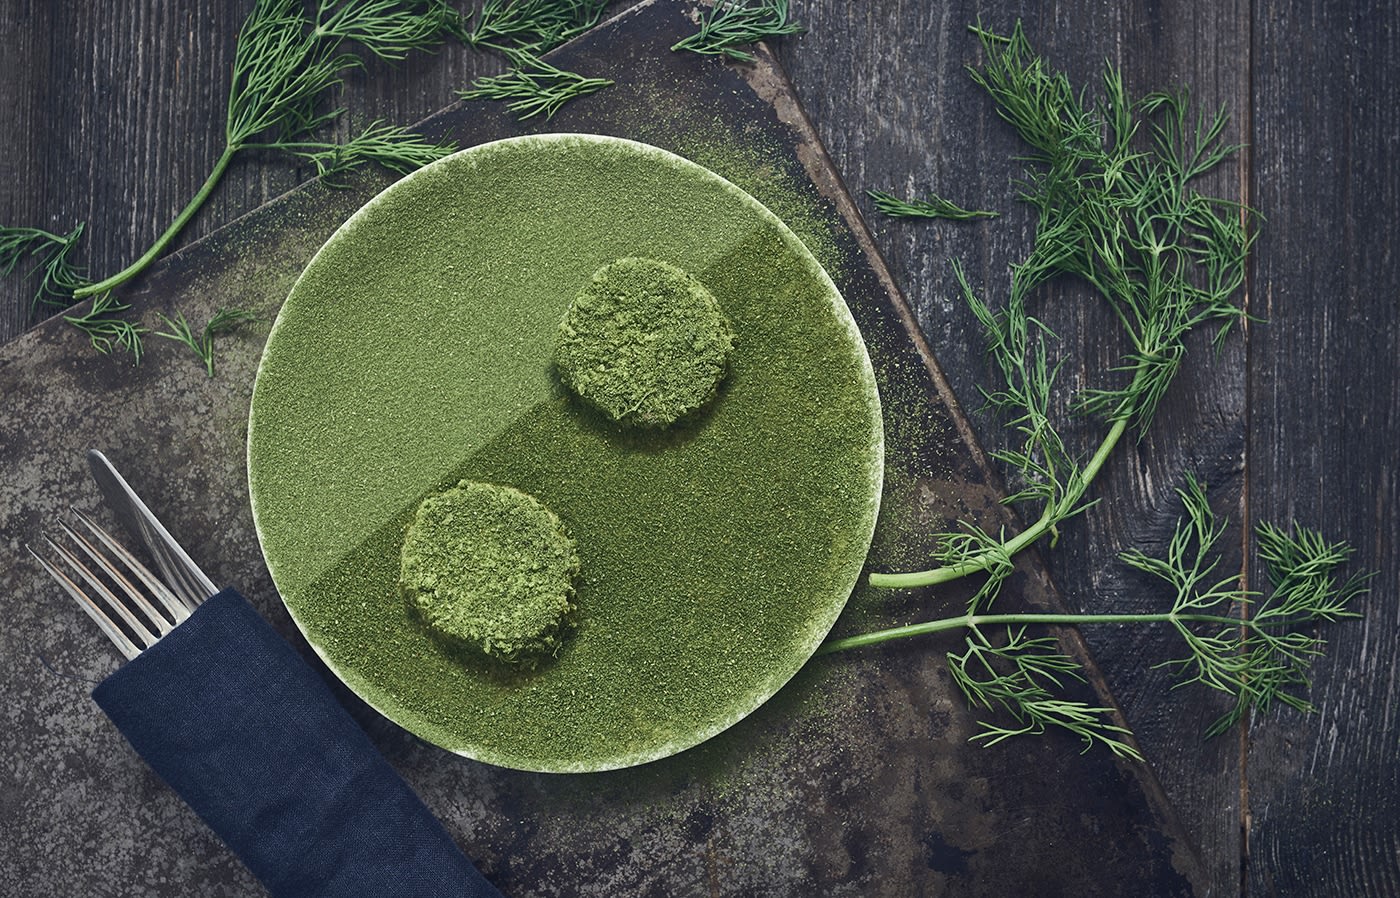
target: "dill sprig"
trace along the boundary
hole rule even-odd
[[[81,272],[71,261],[68,256],[82,235],[84,225],[80,224],[66,235],[55,234],[42,229],[0,226],[0,276],[9,276],[26,256],[34,261],[34,270],[43,271],[31,304],[31,313],[40,305],[69,305],[73,292],[87,283]]]
[[[189,348],[203,364],[209,377],[215,377],[215,369],[213,352],[215,336],[233,329],[244,322],[255,319],[255,315],[249,311],[233,308],[220,308],[214,314],[199,334],[195,333],[183,314],[178,311],[174,319],[160,313],[156,313],[170,330],[156,332],[156,336],[173,340]]]
[[[1013,719],[1011,726],[983,720],[972,740],[990,746],[1017,735],[1041,735],[1051,728],[1065,730],[1080,738],[1088,749],[1098,743],[1120,756],[1141,759],[1140,753],[1126,738],[1131,731],[1111,721],[1112,709],[1090,705],[1082,701],[1058,697],[1053,690],[1059,690],[1066,680],[1084,681],[1079,663],[1059,650],[1055,637],[1027,637],[1026,626],[1006,627],[1002,640],[995,643],[986,635],[984,626],[971,625],[965,652],[947,654],[951,676],[971,707],[994,712],[999,711]]]
[[[992,454],[1013,472],[1016,488],[1007,501],[1039,509],[1034,523],[1017,535],[991,534],[967,522],[937,537],[933,569],[911,573],[870,575],[873,586],[924,586],[979,575],[984,578],[962,615],[827,642],[822,653],[948,630],[966,629],[965,651],[947,655],[951,674],[971,706],[1012,722],[983,721],[976,740],[991,744],[1016,735],[1060,729],[1128,758],[1139,755],[1111,710],[1056,696],[1067,680],[1083,676],[1052,636],[1029,636],[1027,627],[1162,623],[1173,627],[1186,651],[1169,665],[1183,682],[1197,682],[1234,698],[1234,708],[1208,727],[1207,736],[1221,733],[1255,710],[1264,711],[1275,701],[1306,711],[1307,666],[1325,647],[1314,625],[1355,615],[1348,604],[1365,591],[1366,573],[1342,580],[1335,574],[1352,550],[1301,526],[1255,528],[1260,557],[1270,571],[1267,596],[1243,591],[1240,572],[1220,572],[1217,545],[1225,531],[1194,476],[1178,491],[1185,510],[1163,555],[1122,552],[1123,563],[1165,581],[1174,592],[1170,611],[1125,614],[993,613],[989,609],[1020,551],[1046,536],[1057,538],[1059,524],[1090,507],[1087,490],[1124,434],[1145,432],[1186,355],[1187,336],[1201,328],[1213,329],[1217,346],[1241,313],[1235,297],[1244,279],[1250,212],[1235,201],[1203,194],[1195,185],[1236,150],[1222,139],[1229,121],[1224,111],[1193,111],[1186,91],[1129,99],[1120,71],[1105,63],[1101,99],[1092,104],[1032,50],[1018,22],[1010,37],[977,28],[985,61],[970,73],[1029,148],[1018,196],[1038,213],[1029,256],[1012,266],[1007,299],[998,307],[980,297],[956,260],[952,269],[960,291],[982,328],[1000,383],[982,392],[988,406],[1002,415],[1018,444]],[[1120,365],[1075,399],[1074,410],[1101,420],[1105,428],[1097,447],[1085,457],[1069,448],[1053,416],[1052,391],[1065,358],[1053,358],[1054,332],[1032,312],[1031,299],[1045,282],[1064,276],[1077,277],[1111,306],[1126,344]],[[906,207],[888,203],[890,214],[908,214]]]
[[[1187,93],[1153,93],[1136,102],[1128,98],[1120,71],[1105,63],[1100,101],[1092,104],[1032,51],[1019,23],[1008,38],[977,28],[986,60],[970,73],[992,97],[1000,114],[1030,148],[1019,197],[1038,212],[1030,255],[1012,267],[1008,298],[999,309],[980,297],[956,262],[953,270],[963,296],[981,324],[1002,384],[982,394],[1018,438],[1018,445],[992,454],[1013,471],[1017,486],[1008,501],[1038,508],[1038,517],[1023,532],[1005,540],[966,530],[958,551],[937,559],[941,566],[916,573],[871,575],[871,584],[888,587],[926,585],[987,572],[979,602],[991,601],[1007,566],[1002,562],[1044,536],[1057,537],[1059,524],[1087,508],[1086,491],[1119,441],[1130,428],[1141,434],[1147,427],[1185,356],[1187,336],[1201,326],[1215,327],[1218,341],[1241,314],[1235,298],[1243,279],[1248,248],[1247,211],[1236,202],[1199,193],[1195,181],[1234,152],[1221,138],[1229,120],[1223,111],[1192,114]],[[1052,331],[1031,312],[1031,300],[1040,286],[1062,275],[1079,278],[1109,303],[1128,343],[1121,363],[1106,385],[1085,389],[1076,399],[1077,410],[1103,419],[1107,428],[1097,448],[1085,458],[1069,449],[1052,415],[1052,391],[1063,361],[1051,360]]]
[[[752,61],[755,56],[739,47],[786,35],[805,33],[805,27],[789,18],[789,0],[718,0],[707,13],[701,15],[698,31],[672,46],[673,51],[686,50],[704,55],[724,55],[734,59]]]
[[[999,213],[993,211],[969,210],[941,197],[931,196],[926,199],[903,200],[885,191],[871,189],[866,191],[879,212],[894,217],[938,218],[952,220],[968,220],[998,217]]]
[[[102,354],[109,354],[115,349],[123,350],[131,354],[133,364],[140,364],[144,349],[142,339],[147,329],[138,322],[133,322],[122,314],[132,308],[129,304],[121,302],[108,291],[93,297],[89,309],[83,313],[64,316],[64,321],[87,335],[93,349]]]
[[[518,119],[525,120],[541,114],[550,119],[566,102],[612,86],[614,82],[560,69],[542,59],[542,55],[594,27],[600,20],[609,0],[486,0],[471,27],[457,32],[463,41],[474,48],[498,52],[505,56],[510,66],[504,74],[477,78],[468,89],[458,93],[463,100],[486,99],[503,101]]]
[[[512,67],[502,75],[479,77],[470,89],[458,92],[462,99],[487,99],[504,101],[511,112],[522,121],[542,114],[548,120],[566,103],[579,97],[588,95],[613,85],[611,80],[587,77],[574,72],[562,70],[529,52],[515,49],[510,55],[513,61]]]
[[[299,0],[257,0],[238,37],[227,107],[224,148],[204,184],[147,251],[121,271],[101,281],[83,284],[72,291],[73,298],[99,295],[126,283],[158,259],[210,196],[233,159],[244,149],[275,149],[306,157],[312,135],[341,116],[343,108],[327,108],[326,101],[347,71],[363,66],[363,59],[351,51],[356,48],[386,60],[401,60],[409,51],[433,47],[461,20],[444,0],[320,0],[309,15]],[[453,151],[452,144],[433,144],[402,130],[376,125],[334,150],[329,144],[318,144],[309,157],[323,176],[344,172],[368,161],[405,171]]]
[[[968,630],[965,652],[948,654],[951,675],[972,707],[1008,715],[1011,725],[982,720],[976,740],[992,745],[1014,735],[1038,734],[1052,728],[1070,731],[1089,746],[1100,744],[1124,757],[1140,757],[1109,709],[1055,696],[1066,679],[1083,680],[1078,662],[1061,652],[1053,636],[1027,637],[1029,626],[1082,626],[1098,624],[1167,624],[1175,629],[1186,655],[1166,663],[1184,683],[1198,683],[1233,697],[1236,705],[1207,728],[1206,737],[1221,734],[1253,711],[1266,712],[1275,700],[1306,713],[1312,707],[1300,691],[1308,688],[1308,667],[1326,646],[1314,626],[1358,615],[1349,605],[1365,592],[1370,573],[1359,573],[1342,580],[1336,572],[1352,555],[1351,547],[1296,524],[1288,532],[1265,522],[1255,529],[1260,558],[1268,568],[1270,588],[1266,596],[1243,590],[1239,572],[1216,574],[1221,558],[1217,545],[1227,528],[1210,509],[1203,483],[1190,474],[1177,492],[1185,509],[1162,556],[1153,556],[1134,548],[1121,554],[1123,563],[1169,583],[1174,593],[1169,612],[1105,614],[1045,613],[969,614],[834,640],[821,647],[823,654],[909,637],[959,629]]]
[[[472,27],[463,34],[464,40],[471,46],[505,52],[521,50],[537,55],[545,53],[586,32],[597,24],[610,0],[487,0],[477,15]]]
[[[345,142],[308,140],[300,141],[282,141],[272,144],[245,144],[244,149],[262,148],[279,150],[304,159],[314,165],[318,176],[331,186],[341,186],[340,176],[369,162],[405,174],[442,157],[443,151],[452,149],[449,144],[431,145],[402,128],[376,120]]]
[[[1265,713],[1275,700],[1305,713],[1313,707],[1298,691],[1309,686],[1308,670],[1313,659],[1324,653],[1325,641],[1315,632],[1315,624],[1360,616],[1348,605],[1364,592],[1371,574],[1362,572],[1340,581],[1335,572],[1348,561],[1353,551],[1346,543],[1326,541],[1318,532],[1297,524],[1287,531],[1265,522],[1254,529],[1259,553],[1268,571],[1270,589],[1265,595],[1239,590],[1237,576],[1210,579],[1219,558],[1213,547],[1226,530],[1211,511],[1202,486],[1191,477],[1186,488],[1178,491],[1187,511],[1172,537],[1166,558],[1153,558],[1133,549],[1119,556],[1129,565],[1168,582],[1176,591],[1171,620],[1189,651],[1185,657],[1167,663],[1186,682],[1200,683],[1236,699],[1235,707],[1212,724],[1207,735],[1222,734],[1254,709]],[[1242,612],[1240,620],[1228,615],[1236,607]]]

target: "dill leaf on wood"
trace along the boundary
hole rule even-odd
[[[588,31],[597,24],[610,0],[487,0],[479,11],[471,28],[463,31],[461,36],[471,46],[504,52],[523,50],[536,55],[543,54]]]
[[[740,48],[759,41],[805,32],[805,27],[789,18],[789,0],[718,0],[707,13],[702,14],[699,23],[699,30],[671,47],[673,51],[685,50],[703,55],[724,55],[737,60],[752,61],[755,56]]]
[[[345,72],[363,65],[361,57],[352,52],[355,47],[386,60],[400,60],[410,51],[430,48],[459,23],[459,15],[443,0],[324,0],[316,5],[314,16],[307,14],[299,0],[258,0],[241,28],[235,50],[225,127],[225,146],[203,186],[147,251],[123,270],[99,282],[66,283],[74,300],[102,294],[131,280],[159,257],[208,199],[235,155],[249,148],[284,150],[305,157],[311,135],[338,119],[344,110],[327,107],[326,99],[338,87]],[[340,149],[320,141],[311,159],[321,173],[342,172],[367,160],[405,171],[452,152],[452,145],[431,143],[406,131],[376,124]]]
[[[560,69],[542,59],[543,54],[592,29],[600,20],[609,0],[486,0],[471,27],[458,30],[458,36],[469,46],[502,54],[508,61],[508,70],[500,75],[479,77],[469,88],[458,93],[463,100],[485,99],[505,102],[509,110],[521,121],[540,115],[550,118],[567,102],[612,86],[614,82]]]
[[[108,291],[93,297],[90,306],[86,312],[64,316],[64,321],[87,335],[93,349],[102,354],[108,354],[118,348],[132,355],[132,364],[139,364],[144,351],[142,337],[148,330],[138,322],[133,322],[123,314],[131,308],[129,304],[120,302]]]
[[[82,235],[84,224],[80,224],[66,235],[55,234],[42,229],[0,226],[0,276],[8,276],[26,256],[34,261],[34,270],[42,273],[31,304],[31,313],[41,305],[69,305],[73,291],[87,283],[81,272],[68,257]]]
[[[940,218],[951,220],[968,220],[998,217],[999,213],[993,211],[969,210],[941,197],[931,196],[926,199],[903,200],[888,192],[872,189],[867,192],[879,212],[894,217]]]
[[[1200,193],[1195,182],[1234,152],[1222,139],[1228,120],[1224,112],[1193,115],[1187,93],[1153,93],[1135,102],[1128,97],[1120,70],[1105,64],[1100,100],[1093,104],[1033,51],[1018,22],[1010,37],[978,28],[985,62],[969,71],[1029,148],[1018,196],[1038,213],[1030,254],[1012,266],[1007,298],[998,305],[981,297],[956,262],[953,269],[964,298],[980,321],[1001,381],[982,395],[1018,437],[1016,446],[993,453],[1014,475],[1011,502],[1031,506],[1036,518],[1026,530],[1000,544],[1000,552],[1013,555],[1045,536],[1057,537],[1059,524],[1087,508],[1086,492],[1114,448],[1129,430],[1144,433],[1186,356],[1188,335],[1200,328],[1214,328],[1217,341],[1242,314],[1237,299],[1249,246],[1248,212],[1235,201]],[[1122,363],[1076,397],[1077,411],[1102,419],[1106,428],[1096,449],[1083,455],[1070,449],[1052,412],[1051,395],[1066,357],[1054,359],[1056,337],[1031,311],[1038,287],[1063,276],[1081,280],[1111,306],[1125,342]],[[976,556],[922,572],[871,575],[872,585],[895,587],[945,582],[998,564],[1000,555],[988,549],[981,564]]]
[[[577,73],[560,69],[526,50],[514,50],[510,52],[512,67],[502,75],[478,77],[470,89],[458,92],[463,100],[482,99],[503,101],[514,115],[522,121],[541,114],[548,120],[566,103],[574,99],[591,94],[613,85],[611,80],[587,77]]]
[[[174,319],[160,313],[158,315],[169,330],[156,332],[156,336],[172,340],[188,347],[203,364],[209,377],[215,377],[214,354],[214,339],[217,335],[231,330],[239,325],[256,317],[253,313],[242,309],[219,308],[200,333],[196,334],[181,312],[177,312]]]

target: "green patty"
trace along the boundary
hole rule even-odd
[[[563,384],[614,420],[635,426],[664,427],[706,404],[713,396],[727,369],[727,359],[733,347],[733,332],[717,301],[697,279],[673,265],[647,258],[632,257],[615,260],[599,269],[571,304],[560,326],[554,360]]]
[[[573,603],[573,580],[581,565],[573,543],[557,516],[534,498],[514,488],[463,480],[455,487],[423,500],[410,526],[401,551],[401,584],[407,599],[436,633],[495,659],[512,665],[533,666],[558,650]]]

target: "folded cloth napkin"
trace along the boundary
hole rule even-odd
[[[442,826],[392,768],[314,670],[265,622],[237,591],[229,588],[208,599],[190,618],[98,685],[92,696],[149,765],[202,817],[276,898],[374,896],[378,898],[469,896],[473,898],[500,898],[500,894],[458,849]]]

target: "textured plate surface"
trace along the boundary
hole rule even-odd
[[[254,515],[266,561],[295,621],[336,674],[369,703],[410,731],[445,748],[498,765],[545,771],[600,771],[664,757],[720,732],[758,707],[804,664],[838,616],[864,562],[878,509],[884,457],[879,401],[864,344],[836,287],[798,239],[753,198],[700,166],[645,144],[588,135],[543,135],[500,141],[466,150],[403,179],[367,204],[325,244],[291,292],[267,342],[251,406],[248,459]],[[405,527],[422,498],[463,478],[509,484],[535,496],[559,514],[578,543],[583,569],[578,586],[580,625],[558,657],[531,675],[502,676],[437,643],[411,614],[397,588],[398,552]],[[695,274],[719,300],[737,333],[730,374],[713,404],[675,428],[645,434],[607,423],[560,390],[549,361],[555,329],[568,303],[596,269],[615,258],[638,255],[661,259]]]

